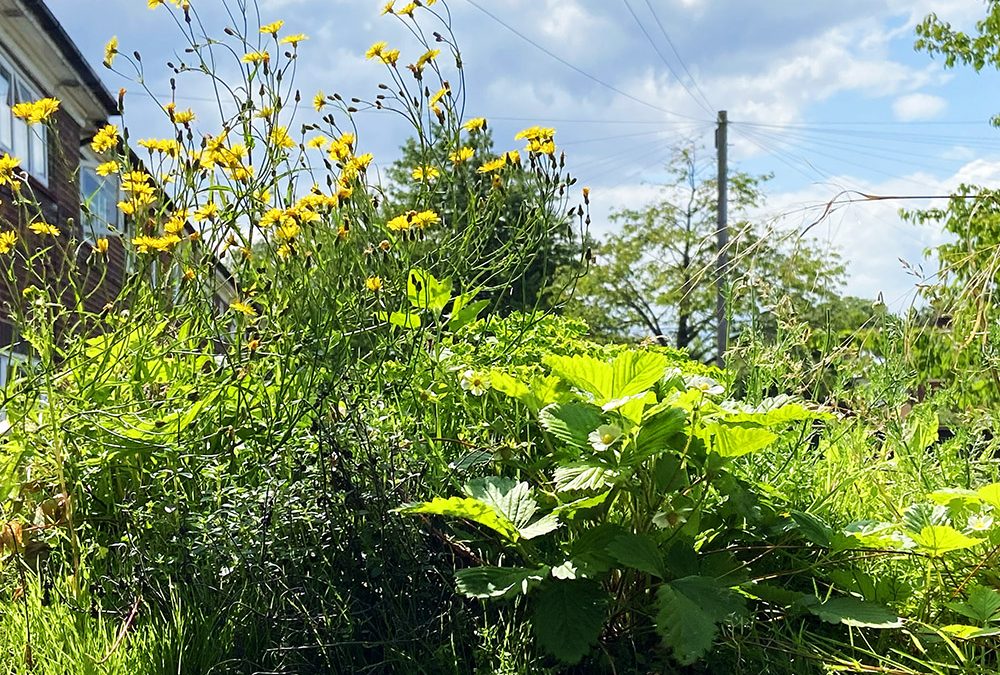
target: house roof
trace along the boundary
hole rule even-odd
[[[17,20],[26,21],[33,25],[34,29],[41,32],[58,54],[65,65],[64,71],[85,87],[89,96],[101,111],[101,116],[106,118],[118,114],[117,100],[108,90],[55,16],[43,0],[0,0],[0,18],[9,23],[11,28],[18,30]],[[21,30],[29,28],[25,25]]]

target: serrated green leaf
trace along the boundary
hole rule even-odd
[[[1000,593],[992,589],[981,586],[975,586],[969,592],[967,601],[959,603],[946,603],[946,606],[954,611],[983,625],[996,621],[1000,621]]]
[[[920,549],[935,558],[948,552],[972,548],[982,543],[985,539],[970,537],[952,527],[945,525],[931,525],[921,529],[919,533],[912,534],[911,537]]]
[[[472,301],[476,294],[474,292],[456,296],[452,304],[452,308],[449,318],[449,330],[454,332],[475,321],[480,313],[489,305],[489,300]]]
[[[769,445],[780,437],[767,429],[750,427],[732,426],[716,423],[708,426],[706,432],[714,437],[714,450],[722,458],[733,458],[761,450]]]
[[[459,570],[455,574],[457,591],[465,596],[482,599],[493,598],[510,598],[519,594],[527,595],[530,590],[540,584],[549,575],[549,568],[545,566],[533,569],[525,568],[505,568],[484,566]]]
[[[726,421],[732,423],[749,422],[766,427],[782,426],[794,422],[823,419],[830,419],[834,417],[828,412],[810,409],[798,402],[782,403],[783,399],[774,399],[763,402],[752,411],[736,413],[726,416]]]
[[[659,411],[643,420],[634,445],[631,451],[623,461],[632,464],[639,463],[650,457],[663,452],[669,448],[668,443],[672,438],[683,431],[686,423],[686,413],[682,408],[670,407]]]
[[[607,549],[611,556],[621,565],[635,569],[660,578],[664,578],[663,561],[662,556],[655,541],[647,535],[627,533],[618,536],[608,544]]]
[[[590,449],[589,434],[604,422],[600,410],[590,405],[574,402],[569,403],[557,403],[546,406],[539,414],[539,420],[541,424],[547,431],[560,440],[577,449]]]
[[[481,524],[493,530],[510,541],[517,541],[520,537],[518,530],[510,520],[500,514],[492,507],[477,499],[469,497],[455,497],[443,498],[439,497],[427,502],[399,507],[398,512],[405,514],[419,514],[440,515],[460,518]]]
[[[578,663],[598,641],[604,623],[607,595],[595,581],[577,579],[556,581],[548,584],[536,595],[532,620],[534,633],[540,646],[561,661],[568,664]]]
[[[593,508],[602,504],[612,492],[609,490],[599,494],[574,500],[565,504],[560,505],[553,509],[552,514],[557,516],[562,520],[568,520],[573,519],[578,512]]]
[[[586,490],[600,490],[614,485],[614,481],[618,476],[617,472],[606,467],[594,465],[579,464],[559,467],[554,471],[554,479],[557,491],[564,492]]]
[[[831,545],[834,533],[831,527],[817,516],[801,511],[793,510],[791,513],[791,519],[795,522],[796,528],[802,535],[807,540],[819,546],[830,547]]]
[[[613,401],[637,395],[646,391],[662,378],[670,361],[663,355],[652,352],[629,350],[621,353],[610,364],[587,356],[567,356],[551,355],[545,358],[544,363],[557,375],[579,389],[591,395],[596,405],[602,406]]]
[[[391,313],[379,312],[376,317],[381,321],[403,328],[410,329],[416,329],[421,327],[421,319],[419,315],[407,312],[401,312],[397,311]]]
[[[745,600],[730,589],[721,585],[714,579],[692,575],[661,586],[657,593],[658,605],[656,627],[664,642],[671,650],[675,659],[683,665],[691,665],[706,655],[711,648],[718,631],[718,624],[742,613],[745,608]]]
[[[519,532],[522,537],[529,540],[549,533],[557,529],[561,526],[560,520],[556,514],[552,513],[545,516],[523,527],[519,528]]]
[[[903,623],[900,617],[884,606],[866,601],[853,597],[837,597],[808,606],[808,610],[820,619],[829,623],[846,625],[854,627],[878,628],[883,629],[902,627]]]
[[[559,528],[558,518],[553,513],[532,522],[538,510],[537,502],[534,498],[532,488],[525,482],[517,482],[510,479],[495,476],[473,480],[466,484],[465,489],[468,496],[487,505],[512,524],[521,538],[531,539]]]

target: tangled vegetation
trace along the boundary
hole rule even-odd
[[[464,73],[444,2],[387,3],[384,14],[412,29],[412,46],[374,44],[365,56],[385,65],[386,79],[370,101],[320,93],[306,106],[294,85],[294,66],[309,44],[278,21],[260,26],[257,7],[226,1],[233,20],[222,36],[204,36],[196,2],[149,2],[177,27],[186,62],[172,65],[178,82],[206,78],[219,95],[218,120],[161,101],[175,135],[141,140],[110,124],[92,140],[104,172],[120,175],[136,271],[114,303],[93,314],[83,309],[91,287],[38,262],[77,249],[71,235],[45,222],[15,157],[0,157],[0,186],[9,186],[31,238],[4,224],[0,246],[18,328],[32,352],[1,392],[8,425],[0,447],[0,673],[750,673],[991,673],[997,671],[1000,628],[1000,487],[989,401],[996,401],[994,307],[963,285],[997,278],[992,257],[964,258],[955,244],[942,259],[952,272],[931,295],[933,309],[979,331],[967,342],[919,314],[898,318],[877,307],[861,313],[853,327],[787,308],[775,313],[740,295],[740,328],[723,371],[655,341],[597,341],[571,309],[590,291],[589,190],[576,185],[552,129],[531,126],[496,153],[485,119],[463,117]],[[386,186],[378,183],[354,119],[372,109],[394,112],[411,122],[414,136]],[[976,212],[930,212],[913,217],[967,223],[986,213],[974,246],[996,248],[986,207]],[[105,65],[142,83],[144,65],[110,41]],[[47,124],[59,102],[46,98],[15,111],[31,124]],[[980,374],[976,391],[943,376],[955,362]],[[738,260],[752,269],[756,238]]]

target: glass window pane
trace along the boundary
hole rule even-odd
[[[47,182],[48,172],[48,149],[46,141],[47,137],[47,129],[39,124],[29,128],[30,142],[31,146],[30,151],[31,165],[31,169],[35,175],[43,181]]]
[[[0,145],[9,149],[11,146],[11,117],[10,106],[12,105],[13,93],[12,79],[10,73],[4,67],[0,66]]]

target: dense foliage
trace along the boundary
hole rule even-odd
[[[483,118],[460,119],[461,61],[441,3],[387,4],[386,13],[414,28],[412,63],[387,43],[373,44],[366,57],[386,65],[387,80],[372,101],[348,104],[340,95],[317,94],[308,113],[291,81],[304,36],[286,33],[280,21],[257,27],[255,9],[227,3],[238,23],[212,39],[201,34],[197,2],[149,3],[178,22],[186,63],[174,64],[179,85],[215,75],[225,58],[238,60],[242,82],[228,82],[217,120],[162,102],[176,136],[124,145],[128,132],[108,125],[93,141],[107,172],[121,174],[136,274],[115,304],[90,315],[79,300],[87,292],[34,263],[78,248],[70,233],[46,226],[15,158],[0,157],[0,174],[35,236],[2,226],[6,281],[15,284],[18,263],[37,274],[12,311],[32,351],[2,390],[8,425],[0,449],[0,672],[5,673],[815,673],[993,673],[998,669],[1000,492],[992,418],[946,381],[940,391],[922,389],[911,347],[936,335],[887,312],[837,298],[829,287],[782,275],[794,262],[757,236],[737,261],[795,301],[764,317],[748,283],[732,288],[731,313],[743,318],[727,372],[705,365],[674,345],[597,342],[585,322],[553,312],[577,280],[577,269],[545,288],[552,261],[582,260],[590,192],[576,187],[550,128],[530,127],[517,136],[524,146],[494,154]],[[385,188],[368,179],[373,160],[352,126],[360,106],[395,111],[413,123],[414,138]],[[700,256],[679,274],[704,272],[712,253],[699,242],[706,218],[668,204],[628,215],[626,234],[691,244]],[[108,66],[142,79],[141,57],[121,55],[114,39],[104,55]],[[635,294],[667,309],[697,295],[644,287]],[[956,312],[984,306],[958,291],[969,278],[958,275],[943,290]],[[42,100],[20,110],[32,124],[48,124],[53,105]],[[837,263],[809,257],[808,278],[836,279]],[[706,188],[691,183],[692,204],[708,208]],[[746,199],[757,199],[757,183],[741,176]],[[233,274],[228,282],[215,272],[221,258]],[[694,331],[682,346],[697,349]]]

